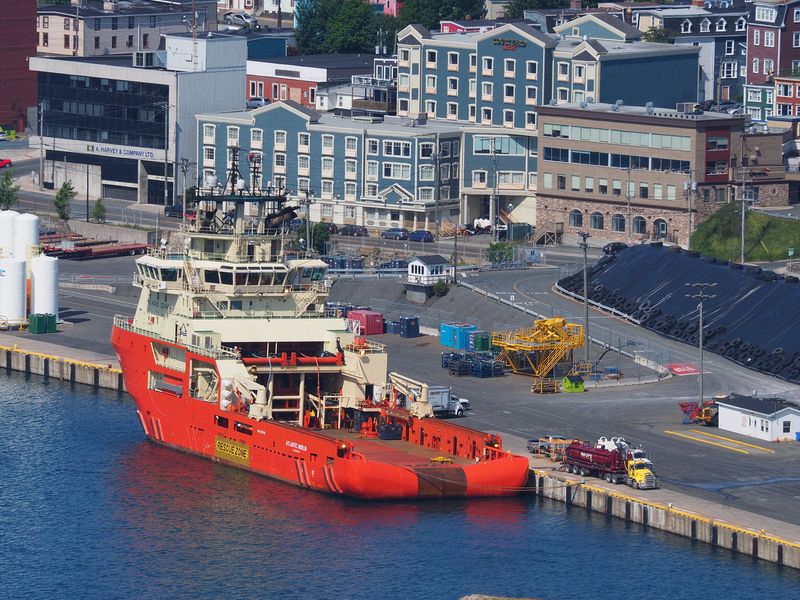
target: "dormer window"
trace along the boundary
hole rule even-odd
[[[682,22],[681,27],[681,33],[690,33],[692,29],[692,22],[687,19]]]
[[[716,25],[716,31],[718,32],[722,32],[726,31],[726,26],[727,24],[724,18],[721,18],[717,20]]]
[[[710,22],[708,19],[704,18],[700,23],[700,32],[706,33],[705,32],[710,32]]]
[[[736,22],[735,27],[736,32],[741,32],[746,30],[746,20],[744,17],[740,17]]]
[[[760,7],[756,7],[755,12],[755,20],[759,22],[766,22],[771,23],[775,21],[776,15],[776,10],[772,8]]]

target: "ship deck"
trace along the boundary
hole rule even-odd
[[[444,450],[430,449],[402,440],[384,440],[377,438],[363,438],[359,432],[334,429],[315,431],[321,435],[335,439],[346,440],[352,443],[354,451],[363,455],[367,460],[388,463],[420,466],[424,465],[441,464],[431,460],[437,457],[447,457],[453,464],[462,465],[474,464],[471,460],[466,458],[453,456]]]

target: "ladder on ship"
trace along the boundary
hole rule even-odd
[[[202,286],[200,282],[200,277],[198,272],[194,265],[193,259],[188,254],[184,256],[185,284],[185,288],[196,294],[201,294],[221,316],[226,317],[226,302],[227,298],[223,295],[215,294]]]

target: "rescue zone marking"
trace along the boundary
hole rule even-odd
[[[707,436],[727,441],[732,443],[741,445],[749,447],[770,453],[775,453],[775,451],[771,449],[756,445],[711,433],[700,430],[692,429],[691,431],[701,435]]]
[[[666,431],[665,429],[664,433],[681,437],[691,440],[706,444],[716,446],[728,450],[745,454],[750,454],[749,452],[743,449],[739,448],[732,448],[723,444],[703,439],[672,431]]]

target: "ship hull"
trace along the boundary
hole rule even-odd
[[[116,327],[112,330],[112,341],[121,365],[127,389],[135,401],[140,422],[146,435],[159,444],[315,491],[368,500],[502,496],[517,494],[526,485],[529,467],[527,459],[483,445],[486,434],[440,420],[410,418],[407,440],[392,442],[360,438],[347,432],[320,431],[270,420],[253,420],[242,414],[224,410],[215,402],[208,402],[190,397],[186,372],[168,368],[156,362],[151,337]],[[156,389],[150,384],[154,372],[172,382],[171,390]],[[184,349],[187,365],[192,359],[209,361]],[[344,441],[355,451],[342,457]]]

